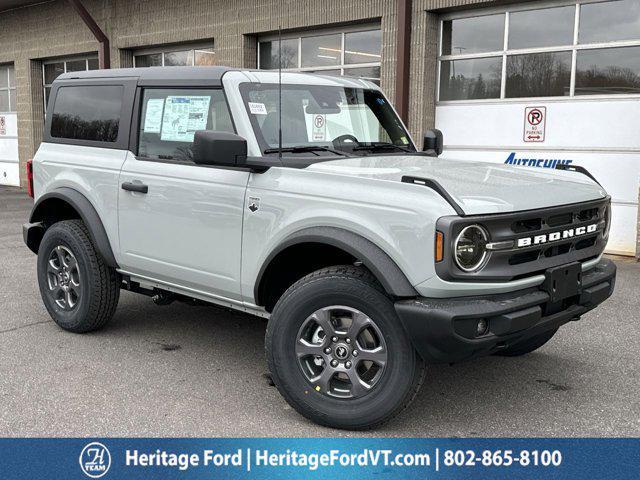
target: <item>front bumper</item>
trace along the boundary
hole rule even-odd
[[[575,320],[607,299],[612,293],[615,285],[616,267],[612,261],[603,258],[594,268],[582,274],[582,283],[577,295],[552,303],[549,293],[539,288],[534,288],[503,294],[478,297],[464,297],[445,299],[420,298],[395,302],[395,308],[417,351],[427,363],[452,363],[494,353],[569,322]],[[488,322],[488,333],[476,338],[476,328],[479,318]]]

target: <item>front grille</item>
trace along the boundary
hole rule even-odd
[[[444,260],[436,264],[436,272],[443,279],[461,281],[508,281],[544,272],[548,268],[577,261],[582,262],[596,257],[603,252],[607,240],[602,236],[605,229],[605,207],[610,204],[610,197],[606,199],[539,210],[482,216],[458,217],[444,217],[438,220],[437,229],[446,234]],[[478,224],[484,227],[489,234],[489,242],[512,242],[513,246],[505,250],[492,251],[484,267],[479,272],[465,272],[456,267],[452,255],[454,242],[461,229],[472,224]],[[596,228],[594,232],[586,232],[587,227]],[[577,234],[582,229],[586,229],[584,234]]]

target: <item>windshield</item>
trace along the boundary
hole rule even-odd
[[[369,89],[332,86],[282,84],[282,142],[283,152],[296,153],[312,152],[316,155],[365,154],[415,151],[406,130],[381,92]],[[279,144],[278,84],[245,83],[240,86],[245,105],[262,151],[267,154],[277,153]]]

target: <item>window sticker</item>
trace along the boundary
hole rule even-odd
[[[165,103],[164,113],[162,123],[161,140],[166,141],[189,142],[193,142],[195,131],[207,129],[206,128],[211,96],[168,96]]]
[[[150,99],[147,103],[145,119],[144,124],[144,133],[160,133],[162,124],[162,117],[165,100],[163,99]]]
[[[248,102],[249,109],[252,114],[259,115],[267,115],[267,111],[266,107],[264,103],[252,102]]]

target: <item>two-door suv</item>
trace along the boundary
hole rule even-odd
[[[65,330],[81,333],[101,328],[113,315],[122,289],[148,295],[161,305],[175,300],[204,301],[267,318],[266,354],[273,381],[286,400],[299,412],[319,424],[342,428],[371,428],[395,416],[409,404],[423,382],[424,364],[457,362],[485,355],[522,355],[541,347],[566,323],[577,319],[612,295],[616,266],[602,257],[610,226],[610,197],[585,171],[545,171],[485,163],[441,160],[442,136],[437,130],[426,132],[420,152],[384,94],[367,80],[289,73],[267,72],[215,67],[175,67],[77,72],[61,75],[51,87],[43,141],[27,170],[35,204],[23,233],[27,246],[38,255],[37,274],[43,301],[54,321]]]

